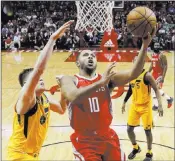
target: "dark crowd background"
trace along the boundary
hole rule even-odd
[[[41,50],[44,46],[48,40],[49,36],[65,22],[72,19],[76,21],[77,11],[75,3],[76,2],[70,1],[12,1],[6,2],[4,1],[1,5],[1,49],[4,50],[11,48],[16,41],[20,48],[33,49]],[[153,46],[155,42],[160,44],[162,50],[175,50],[175,2],[171,1],[152,2],[140,1],[135,2],[133,1],[128,1],[124,3],[124,9],[113,9],[113,18],[114,28],[118,35],[118,40],[119,48],[138,48],[141,43],[141,39],[133,37],[127,30],[126,23],[126,17],[129,12],[130,11],[137,6],[146,6],[153,10],[156,15],[159,25],[159,29],[151,45]],[[97,47],[100,43],[103,33],[98,32],[94,31],[92,35],[86,32],[81,32],[75,31],[75,23],[66,34],[60,39],[58,39],[54,48],[57,49],[64,49],[68,50],[83,47]]]

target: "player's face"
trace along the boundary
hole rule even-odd
[[[84,70],[89,69],[93,71],[96,69],[97,65],[97,61],[95,53],[89,50],[86,50],[84,51],[80,54],[77,62],[78,62],[78,66],[79,68]]]
[[[159,54],[159,51],[160,47],[159,43],[155,43],[154,46],[154,52],[158,54]]]
[[[45,90],[45,86],[44,82],[42,78],[41,77],[36,87],[35,91],[38,92],[44,92]],[[26,83],[28,78],[30,77],[28,76],[24,82],[25,83]]]
[[[37,85],[36,90],[37,91],[44,91],[45,90],[45,86],[44,82],[42,78],[41,77]]]

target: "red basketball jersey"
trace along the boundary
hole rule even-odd
[[[153,68],[153,73],[163,73],[163,70],[161,66],[160,59],[160,54],[157,54],[153,53],[152,58],[151,60],[153,65],[152,70]]]
[[[111,123],[112,119],[112,103],[111,101],[110,92],[107,86],[101,86],[98,90],[94,90],[84,98],[77,104],[72,104],[70,101],[68,107],[69,111],[69,115],[71,127],[76,130],[99,130],[108,128]],[[89,85],[101,79],[101,75],[97,74],[94,78],[90,79],[77,75],[74,76],[77,78],[77,88],[84,87]]]

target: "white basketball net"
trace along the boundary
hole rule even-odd
[[[91,1],[85,0],[87,1],[76,1],[77,11],[77,22],[75,28],[76,30],[80,31],[84,31],[91,32],[95,31],[95,30],[100,32],[109,31],[113,28],[112,20],[113,16],[112,15],[112,11],[114,4],[114,2],[112,1]]]

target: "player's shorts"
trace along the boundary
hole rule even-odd
[[[94,161],[109,160],[125,161],[125,155],[122,151],[120,147],[120,144],[119,139],[115,131],[111,129],[108,129],[102,132],[98,131],[94,131],[86,132],[88,131],[80,132],[74,132],[71,136],[70,138],[73,146],[73,152],[76,160],[81,161]]]
[[[152,102],[150,100],[148,103],[141,105],[137,105],[132,103],[132,104],[129,110],[128,121],[128,125],[131,126],[140,126],[140,118],[142,119],[142,123],[145,130],[148,130],[152,128],[153,124],[152,106]]]
[[[31,154],[31,155],[24,153],[16,152],[9,150],[8,151],[7,156],[7,160],[16,161],[28,160],[29,161],[29,160],[32,161],[36,161],[37,160],[38,161],[39,159],[39,158],[38,154]]]
[[[163,83],[161,82],[162,78],[162,73],[155,73],[155,71],[152,75],[154,78],[157,84],[160,89],[163,87]]]

